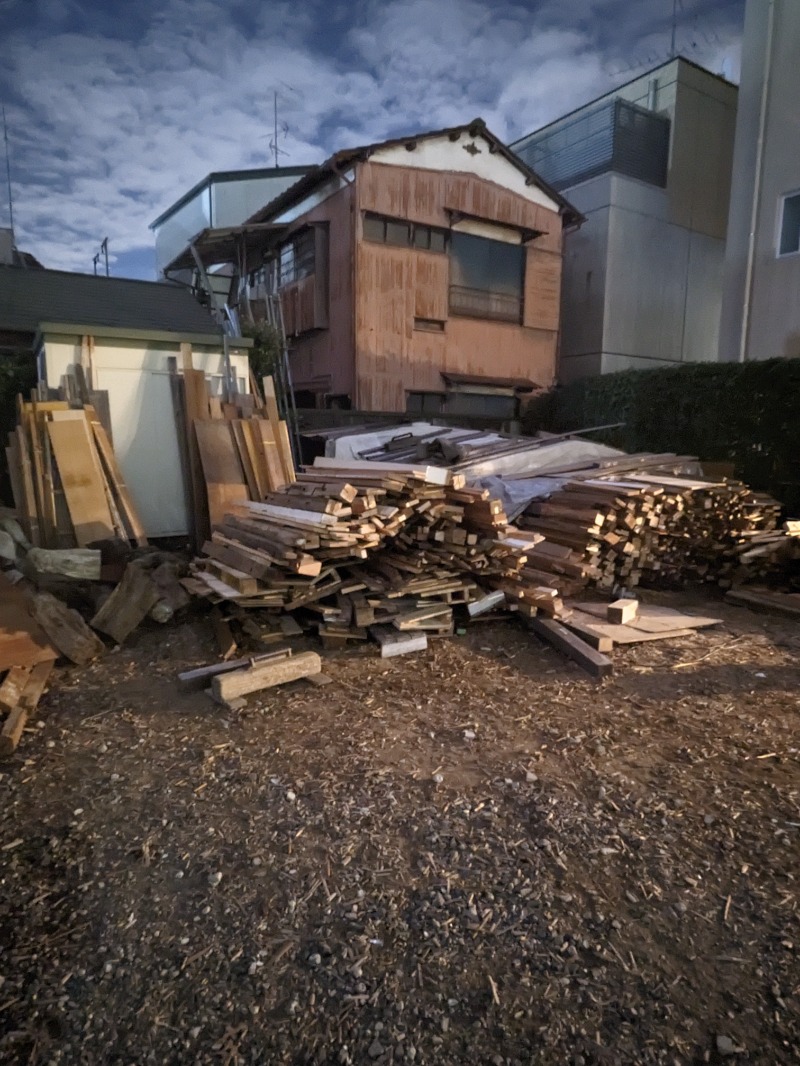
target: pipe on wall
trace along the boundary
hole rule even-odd
[[[759,210],[759,204],[762,179],[765,132],[772,60],[774,29],[775,0],[769,0],[767,20],[767,33],[763,80],[761,96],[755,170],[747,253],[742,321],[738,362],[743,363],[746,358],[749,338],[756,238]]]

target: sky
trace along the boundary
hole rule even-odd
[[[101,241],[107,236],[112,275],[155,278],[154,239],[148,224],[210,171],[273,165],[273,94],[278,93],[280,164],[317,164],[334,150],[484,118],[492,132],[509,142],[666,60],[670,54],[674,0],[0,0],[0,99],[6,110],[17,245],[51,268],[91,273]],[[676,48],[679,53],[737,82],[744,0],[677,0]],[[4,182],[0,187],[0,225],[8,225],[8,198]]]

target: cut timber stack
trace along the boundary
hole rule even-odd
[[[714,582],[726,587],[731,584],[748,549],[773,538],[780,510],[778,503],[735,482],[705,482],[647,472],[628,471],[623,478],[573,477],[546,497],[529,504],[518,524],[545,535],[547,542],[570,552],[570,564],[582,566],[584,575],[600,589],[610,590],[617,586],[636,587],[639,583],[674,586],[695,582]]]
[[[17,409],[18,425],[9,438],[6,454],[17,516],[32,546],[50,549],[83,548],[96,541],[118,538],[141,546],[147,543],[138,513],[116,459],[109,433],[93,405],[60,400],[41,401],[35,391],[28,403],[18,396]]]

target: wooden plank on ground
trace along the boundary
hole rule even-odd
[[[28,681],[20,697],[19,703],[9,714],[0,733],[0,755],[5,756],[12,754],[15,750],[22,735],[28,717],[35,709],[43,693],[53,667],[53,661],[49,660],[38,664],[32,668]]]
[[[248,669],[217,675],[212,680],[211,687],[214,698],[221,701],[227,701],[254,692],[316,674],[321,673],[321,658],[316,652],[303,652],[285,659],[269,663],[258,664]]]
[[[594,677],[599,679],[612,673],[613,669],[612,659],[597,651],[563,625],[551,619],[532,618],[527,621],[532,631],[566,655]]]
[[[197,420],[194,425],[208,500],[209,519],[212,526],[220,524],[233,504],[248,501],[249,495],[241,464],[228,421],[207,421]]]
[[[729,602],[757,610],[777,613],[787,617],[796,618],[800,617],[800,597],[796,597],[791,594],[777,593],[766,590],[753,591],[741,589],[726,592],[725,599]]]
[[[96,540],[112,539],[115,535],[114,526],[106,495],[106,491],[96,458],[92,451],[85,420],[61,420],[49,422],[48,429],[52,446],[78,546],[84,547]]]
[[[91,627],[110,636],[119,644],[140,624],[160,598],[160,591],[147,572],[139,565],[129,563],[121,581],[91,620]]]
[[[394,657],[419,651],[425,651],[428,646],[427,635],[423,633],[409,632],[401,632],[388,625],[374,625],[369,628],[370,636],[380,645],[382,658]]]

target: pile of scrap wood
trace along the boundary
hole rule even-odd
[[[17,427],[9,436],[6,456],[16,511],[24,533],[33,546],[47,549],[82,548],[94,542],[115,538],[141,545],[147,544],[142,525],[114,453],[108,421],[102,421],[93,403],[76,400],[42,400],[34,390],[28,403],[20,396],[17,401]],[[106,394],[92,394],[101,410],[108,407],[99,403]]]
[[[182,370],[171,375],[172,392],[187,501],[187,509],[193,524],[191,531],[195,545],[202,545],[212,527],[220,523],[231,506],[246,501],[258,501],[294,481],[294,464],[286,422],[280,417],[273,379],[265,376],[263,399],[253,378],[251,393],[231,395],[229,403],[211,393],[204,370],[194,369],[190,344],[181,344]]]
[[[455,610],[465,622],[503,609],[528,619],[541,637],[578,659],[599,677],[611,666],[606,654],[617,636],[619,644],[681,636],[694,626],[675,620],[667,626],[648,617],[643,626],[627,617],[601,625],[563,597],[578,594],[592,576],[591,568],[573,548],[549,541],[538,531],[520,529],[509,522],[501,503],[486,489],[466,487],[463,476],[438,467],[321,459],[284,490],[261,504],[243,503],[215,529],[183,585],[215,606],[214,617],[223,656],[234,657],[249,638],[266,645],[312,631],[328,649],[373,639],[385,657],[425,648],[429,637],[453,634]]]

